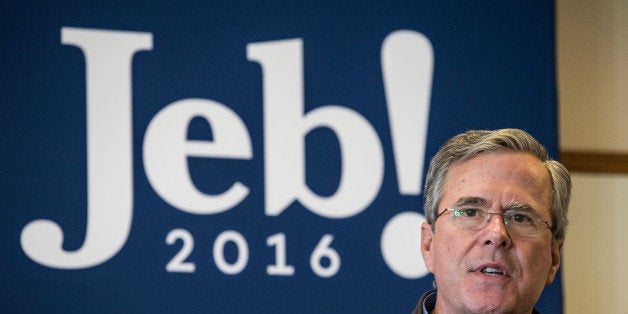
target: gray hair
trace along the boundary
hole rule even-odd
[[[449,169],[453,166],[473,158],[480,154],[487,152],[504,152],[527,153],[539,159],[544,165],[550,174],[552,186],[550,208],[551,217],[553,222],[552,231],[554,239],[564,239],[568,222],[567,214],[571,195],[571,180],[567,169],[559,162],[551,159],[543,145],[539,143],[536,139],[526,132],[518,129],[501,129],[496,131],[480,130],[471,130],[453,137],[443,144],[431,161],[427,174],[424,192],[425,201],[424,206],[424,211],[427,222],[434,227],[439,203],[442,199],[445,179]]]

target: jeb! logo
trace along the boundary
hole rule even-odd
[[[303,46],[300,38],[247,44],[247,59],[261,66],[263,78],[265,215],[278,216],[295,200],[317,215],[332,219],[341,219],[356,216],[369,206],[380,190],[384,174],[384,154],[376,129],[359,113],[339,105],[324,105],[304,114],[304,99]],[[24,226],[21,237],[22,250],[34,261],[49,267],[65,269],[80,269],[100,265],[116,255],[128,239],[133,213],[132,127],[132,59],[136,52],[152,50],[152,33],[144,33],[63,27],[61,31],[61,43],[81,48],[85,57],[87,101],[87,145],[88,209],[86,235],[83,245],[75,252],[62,249],[63,232],[58,224],[49,220],[35,220]],[[187,163],[187,157],[247,160],[253,158],[250,136],[246,126],[238,114],[225,105],[209,99],[183,99],[165,106],[149,123],[143,143],[143,163],[150,185],[165,201],[182,211],[198,215],[218,214],[229,210],[244,200],[249,193],[249,188],[235,179],[232,185],[220,194],[210,195],[197,189],[191,179]],[[381,52],[382,71],[400,194],[420,195],[433,68],[433,51],[429,40],[420,33],[401,29],[390,34],[383,41]],[[338,187],[333,195],[323,197],[311,191],[305,180],[305,138],[308,133],[319,127],[329,128],[337,136],[340,147],[342,170]],[[205,118],[212,128],[213,141],[186,140],[189,122],[196,117]]]

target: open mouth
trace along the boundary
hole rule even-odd
[[[484,267],[479,271],[487,275],[492,276],[499,276],[506,275],[504,271],[500,268],[494,267]]]

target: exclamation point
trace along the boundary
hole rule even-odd
[[[387,36],[382,45],[381,59],[385,91],[399,188],[400,193],[406,195],[418,195],[421,189],[425,147],[427,137],[429,112],[434,60],[432,45],[428,39],[420,33],[408,30],[402,30],[394,32]]]
[[[381,59],[384,85],[398,182],[399,192],[404,195],[417,195],[421,193],[423,167],[425,156],[425,147],[427,136],[434,61],[433,48],[428,38],[417,32],[409,30],[399,30],[388,35],[382,44]],[[421,258],[420,243],[420,225],[426,219],[416,211],[406,211],[396,215],[386,224],[381,237],[381,250],[385,261],[392,271],[403,278],[413,279],[422,277],[428,273]]]

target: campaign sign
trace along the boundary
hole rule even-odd
[[[2,132],[1,227],[2,254],[0,307],[3,313],[41,312],[378,313],[409,313],[422,293],[432,286],[433,277],[425,269],[419,248],[424,174],[429,160],[445,139],[469,129],[523,128],[535,136],[556,156],[556,124],[553,4],[549,2],[377,1],[71,1],[57,2],[12,1],[1,5]],[[537,307],[547,313],[559,313],[563,306],[559,279],[545,293]]]

